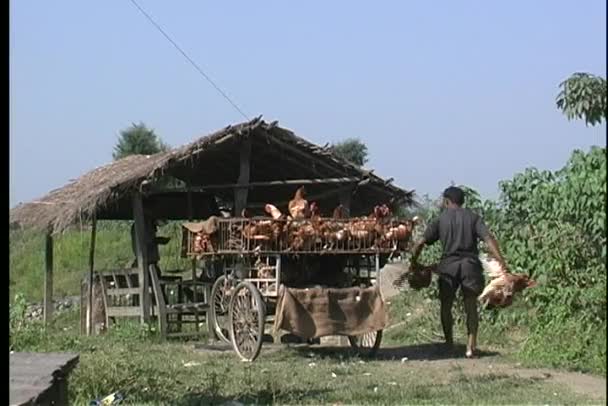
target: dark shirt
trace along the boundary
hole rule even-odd
[[[487,227],[480,216],[468,209],[464,208],[447,208],[440,215],[438,219],[429,224],[424,234],[424,239],[427,244],[432,244],[440,239],[443,249],[442,263],[463,258],[478,258],[478,241],[483,240],[489,235],[489,231]]]

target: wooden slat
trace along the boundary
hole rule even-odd
[[[108,317],[136,317],[140,316],[141,310],[139,306],[110,306],[106,309]]]
[[[149,269],[148,273],[150,278],[153,291],[156,299],[158,314],[158,320],[161,337],[166,338],[167,328],[167,308],[164,297],[161,285],[157,274],[155,269]]]
[[[138,295],[140,294],[140,290],[137,286],[136,288],[111,288],[107,289],[106,294],[109,296],[129,295]]]
[[[66,378],[79,361],[79,356],[75,354],[43,353],[16,353],[10,354],[9,369],[9,405],[46,404],[67,405],[66,390]]]

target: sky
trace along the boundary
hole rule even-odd
[[[265,1],[195,1],[137,0],[140,4],[212,79],[250,118],[261,115],[313,142],[323,144],[357,136],[368,145],[371,166],[379,176],[395,178],[397,186],[436,197],[451,181],[477,189],[486,199],[498,197],[498,183],[531,166],[555,171],[563,166],[574,149],[606,144],[605,126],[591,127],[565,118],[554,106],[559,83],[574,72],[581,71],[606,76],[606,2],[601,0],[475,1]],[[108,0],[101,2],[11,0],[10,5],[10,207],[36,198],[109,161],[120,130],[142,121],[169,144],[175,147],[244,119],[127,0]]]

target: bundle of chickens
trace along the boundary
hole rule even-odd
[[[499,262],[493,259],[484,258],[480,258],[485,272],[490,279],[488,284],[479,297],[479,301],[488,309],[497,308],[504,308],[509,306],[513,303],[514,295],[523,291],[524,289],[536,286],[536,282],[527,275],[507,272],[500,264]]]
[[[432,280],[432,275],[436,270],[437,265],[424,266],[417,264],[413,264],[404,275],[407,280],[409,287],[415,290],[419,290],[424,288],[428,288],[431,284]]]

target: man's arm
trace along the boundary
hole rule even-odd
[[[504,270],[507,271],[508,269],[505,261],[500,251],[498,243],[492,234],[488,233],[488,234],[484,240],[492,257],[496,259]]]
[[[475,230],[479,238],[482,239],[487,246],[490,253],[492,257],[496,259],[504,270],[507,271],[507,267],[506,262],[500,251],[498,243],[495,238],[489,230],[481,217],[478,217],[475,226],[476,230]]]
[[[413,249],[412,252],[411,262],[414,266],[417,262],[418,258],[424,247],[426,243],[425,239],[423,238],[415,244]]]
[[[411,263],[416,264],[419,256],[423,249],[425,245],[431,245],[439,239],[439,222],[440,221],[436,220],[429,224],[423,235],[422,239],[415,244],[412,252]]]

